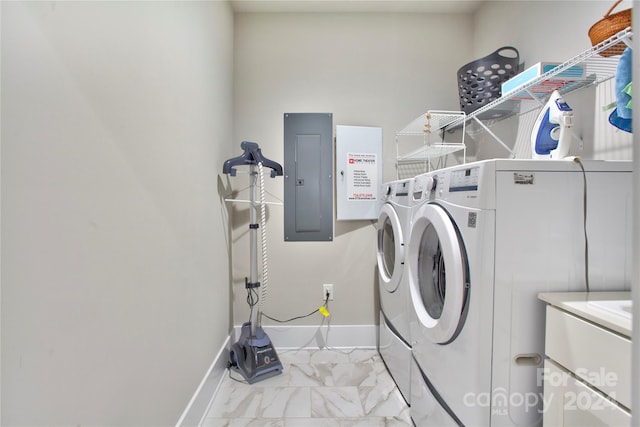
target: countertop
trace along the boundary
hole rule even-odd
[[[602,326],[626,337],[630,338],[632,326],[631,305],[631,291],[624,292],[577,292],[539,293],[538,298],[543,301],[575,315]]]

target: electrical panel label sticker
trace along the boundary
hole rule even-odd
[[[377,157],[376,153],[347,153],[347,200],[352,201],[374,201],[378,199]]]

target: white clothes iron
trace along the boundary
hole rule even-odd
[[[566,103],[556,89],[551,95],[548,101],[540,112],[535,122],[531,136],[532,156],[533,159],[564,159],[568,154],[572,138],[571,129],[573,122],[573,109]]]

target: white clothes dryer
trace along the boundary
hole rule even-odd
[[[378,349],[389,371],[406,401],[410,400],[410,372],[411,356],[409,318],[406,310],[408,298],[408,277],[405,260],[411,217],[410,197],[413,179],[388,182],[383,187],[383,202],[378,219],[377,258],[380,306]]]
[[[414,207],[408,253],[412,349],[411,416],[417,426],[540,426],[542,421],[543,399],[542,389],[544,346],[544,304],[537,299],[537,293],[555,291],[586,291],[629,290],[631,280],[631,162],[515,160],[497,159],[448,168],[415,178],[415,190],[423,190],[423,202]]]

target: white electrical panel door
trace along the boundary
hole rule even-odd
[[[337,220],[374,220],[378,218],[379,210],[381,205],[382,167],[382,128],[354,126],[336,126],[336,176]]]

